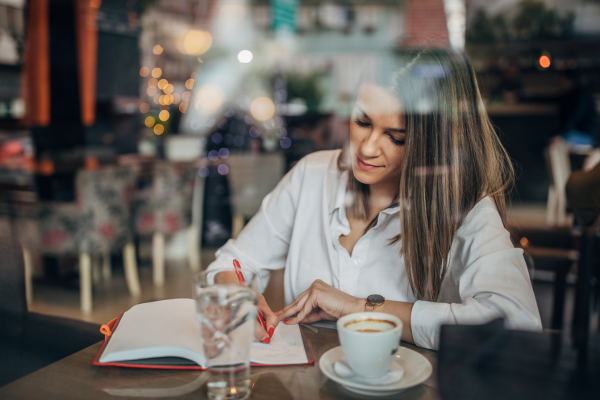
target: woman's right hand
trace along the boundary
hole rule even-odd
[[[270,308],[267,303],[263,295],[257,292],[257,305],[259,317],[261,313],[262,314],[267,327],[267,330],[264,329],[258,321],[256,321],[255,337],[255,341],[261,341],[268,344],[269,343],[275,329],[279,323],[279,318],[275,314]]]

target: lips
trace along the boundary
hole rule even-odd
[[[357,156],[357,163],[359,168],[366,171],[372,171],[382,167],[380,166],[379,166],[368,164],[364,162],[359,158]]]

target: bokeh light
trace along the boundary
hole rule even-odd
[[[160,104],[160,99],[161,95],[157,94],[155,95],[154,96],[153,100],[155,104]]]
[[[160,79],[162,80],[158,81],[158,88],[162,90],[168,85],[168,81],[165,79]]]
[[[169,118],[170,113],[166,110],[162,110],[159,114],[159,119],[162,121],[167,121]]]
[[[179,107],[180,112],[185,113],[187,111],[188,103],[184,103],[186,102],[182,103],[181,103]]]
[[[182,101],[186,102],[190,102],[189,101],[191,95],[191,92],[187,91],[182,94]]]
[[[550,58],[546,55],[542,55],[539,59],[539,63],[542,68],[546,68],[550,67],[551,63],[551,62]]]
[[[164,131],[164,126],[162,124],[158,124],[154,126],[154,133],[157,135],[161,135]]]
[[[145,118],[145,124],[147,127],[151,127],[154,126],[155,122],[155,118],[151,116],[149,116]]]
[[[147,90],[147,95],[149,96],[153,96],[157,93],[157,89],[154,87],[149,87]]]
[[[266,97],[258,97],[251,103],[250,108],[251,113],[254,118],[260,121],[266,121],[272,118],[275,112],[275,108],[274,104],[272,100]]]
[[[221,106],[225,98],[225,94],[221,87],[215,84],[205,84],[198,92],[196,96],[195,108],[202,113],[209,114],[213,113],[218,110]]]
[[[152,71],[152,76],[155,78],[159,78],[162,74],[162,70],[159,68],[154,68]]]
[[[206,31],[190,30],[185,36],[181,42],[181,44],[179,47],[180,52],[191,55],[199,55],[203,54],[208,51],[211,46],[212,42],[212,37],[210,33]]]
[[[217,144],[221,143],[223,138],[221,134],[222,133],[217,132],[213,134],[211,138],[214,143]]]
[[[253,54],[251,51],[247,50],[243,50],[239,52],[237,56],[239,62],[244,63],[249,63],[251,62],[253,58]]]
[[[180,103],[181,97],[178,93],[173,93],[172,95],[173,99],[173,103],[176,104]]]
[[[209,160],[214,161],[216,161],[219,157],[219,155],[218,151],[214,150],[211,150],[208,154],[208,156]]]
[[[143,78],[144,77],[148,76],[149,72],[150,72],[148,67],[142,67],[140,70],[140,74]]]
[[[284,138],[280,140],[280,146],[285,149],[286,149],[290,147],[292,143],[290,138],[286,137],[284,137]]]
[[[193,88],[194,83],[194,79],[188,79],[185,83],[185,87],[190,90]]]
[[[217,170],[220,175],[226,175],[229,171],[228,165],[222,164],[220,165],[219,165]]]
[[[147,113],[149,110],[149,104],[145,103],[142,103],[139,108],[140,112],[143,114]]]
[[[249,130],[249,135],[254,138],[258,137],[260,134],[260,133],[256,128],[252,127]]]
[[[163,52],[163,48],[159,45],[155,45],[157,46],[154,46],[153,51],[154,54],[159,55]]]
[[[167,94],[171,94],[173,92],[174,88],[172,84],[169,84],[163,88],[164,93]]]
[[[151,87],[157,87],[158,83],[158,80],[154,78],[151,78],[148,82],[148,86]]]
[[[226,148],[221,148],[219,151],[219,156],[223,159],[225,159],[229,157],[230,153],[228,149]]]
[[[201,178],[205,178],[208,177],[209,173],[209,169],[206,167],[202,167],[198,170],[198,174]]]

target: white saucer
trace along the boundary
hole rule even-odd
[[[322,372],[330,379],[340,384],[347,390],[357,393],[370,396],[387,396],[396,394],[406,389],[422,383],[428,379],[433,370],[431,363],[422,355],[417,352],[400,346],[394,361],[404,368],[405,372],[403,378],[399,381],[393,384],[372,386],[358,383],[349,379],[342,378],[337,375],[334,370],[334,366],[335,362],[343,358],[344,354],[341,345],[328,351],[320,357],[319,366]]]

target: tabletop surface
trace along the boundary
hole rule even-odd
[[[143,369],[93,366],[92,361],[103,343],[100,342],[81,351],[5,386],[0,389],[0,399],[106,399],[118,397],[155,398],[206,399],[206,380],[208,374],[202,371]],[[311,400],[340,399],[362,399],[373,398],[351,393],[326,377],[319,369],[318,362],[320,358],[326,351],[339,345],[337,331],[325,328],[302,327],[316,362],[312,365],[273,367],[255,367],[251,368],[252,392],[251,399],[307,399]],[[402,346],[412,349],[422,354],[432,363],[434,370],[432,376],[424,383],[389,398],[400,399],[439,399],[435,376],[437,352],[420,348],[403,342]]]

